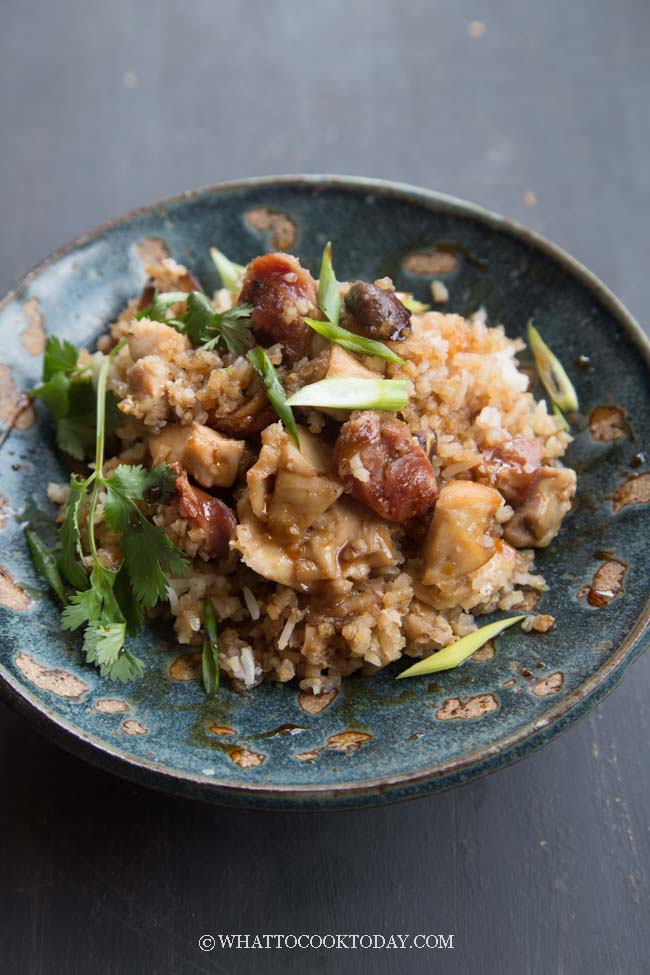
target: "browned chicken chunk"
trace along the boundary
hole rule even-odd
[[[373,284],[357,281],[350,286],[345,298],[345,306],[354,317],[360,329],[373,338],[394,341],[401,341],[407,338],[411,328],[410,322],[411,313],[397,297],[394,292],[381,289]]]
[[[426,514],[434,507],[438,493],[435,475],[430,460],[405,423],[395,418],[392,414],[373,411],[356,412],[342,427],[335,448],[335,456],[340,476],[348,492],[388,521],[401,521]]]
[[[315,313],[317,286],[309,271],[301,266],[297,258],[283,253],[271,253],[255,258],[247,267],[238,302],[253,304],[252,323],[253,331],[269,338],[269,343],[282,343],[287,360],[294,362],[306,353],[311,333],[302,318]]]
[[[490,484],[498,489],[510,505],[517,507],[525,501],[541,477],[542,445],[540,441],[532,438],[520,437],[503,443],[483,454],[483,464]]]
[[[206,492],[190,484],[185,470],[179,465],[173,465],[176,472],[176,487],[179,497],[179,512],[193,527],[201,529],[205,535],[204,548],[212,558],[228,555],[230,541],[234,536],[236,528],[236,518],[231,509],[220,500],[210,495]]]

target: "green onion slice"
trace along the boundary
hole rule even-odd
[[[401,364],[405,361],[397,355],[381,342],[359,336],[330,321],[321,321],[309,318],[303,319],[308,326],[328,340],[356,353],[378,357],[396,363]]]
[[[222,252],[215,247],[210,247],[210,255],[220,276],[223,286],[233,293],[237,293],[240,289],[241,280],[245,271],[245,266],[240,265],[232,261]]]
[[[341,301],[339,290],[332,264],[332,248],[329,241],[324,249],[322,258],[317,298],[319,307],[332,325],[337,326],[339,320]]]
[[[416,300],[410,293],[400,297],[401,303],[414,314],[423,314],[430,309],[430,305]]]
[[[396,679],[425,675],[453,668],[461,664],[489,640],[496,637],[504,630],[525,619],[524,614],[491,623],[465,636],[443,649],[416,663],[398,675]]]
[[[219,647],[216,622],[213,605],[210,597],[206,596],[204,600],[204,638],[202,648],[202,677],[206,694],[213,697],[217,695],[219,684]]]
[[[564,415],[556,403],[552,401],[552,410],[553,414],[561,419],[562,423],[562,429],[569,433],[570,427]]]
[[[288,406],[307,406],[355,410],[360,409],[375,409],[393,412],[400,411],[408,401],[407,380],[393,380],[354,378],[341,378],[321,381],[302,387],[287,400]]]
[[[260,347],[255,347],[247,353],[248,360],[260,377],[271,404],[298,448],[300,449],[300,442],[296,422],[284,389],[275,369],[265,350]]]
[[[528,326],[528,342],[533,353],[537,370],[541,381],[552,402],[564,413],[577,411],[579,407],[577,394],[561,363],[546,344],[530,320]]]

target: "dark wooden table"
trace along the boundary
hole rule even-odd
[[[326,0],[318,5],[292,0],[2,0],[0,41],[0,283],[3,289],[53,248],[107,218],[145,202],[195,186],[247,175],[304,171],[363,174],[407,181],[466,197],[527,223],[562,245],[600,275],[643,322],[650,293],[650,128],[650,9],[647,0],[548,0],[544,1]],[[265,814],[200,806],[128,785],[82,763],[41,738],[4,707],[0,711],[0,969],[9,975],[229,972],[414,972],[597,975],[650,972],[648,872],[650,868],[649,658],[642,659],[597,713],[527,761],[460,790],[403,806],[343,814]],[[219,932],[297,933],[454,933],[454,950],[199,950],[199,935]]]

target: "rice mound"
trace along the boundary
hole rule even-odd
[[[235,544],[227,558],[216,564],[205,555],[201,530],[188,524],[173,501],[158,508],[154,519],[191,558],[190,572],[170,582],[168,604],[156,611],[170,615],[179,644],[200,644],[204,596],[211,598],[219,624],[221,667],[238,688],[249,688],[265,680],[287,682],[297,678],[301,689],[321,694],[339,686],[342,677],[357,672],[368,676],[403,656],[419,658],[476,629],[475,615],[529,605],[531,592],[546,589],[543,577],[535,573],[533,550],[517,550],[513,559],[474,574],[471,597],[451,608],[437,609],[429,588],[421,583],[421,563],[405,543],[403,524],[382,523],[389,536],[389,555],[378,566],[364,550],[357,551],[348,575],[327,582],[325,598],[264,579],[245,564]],[[571,439],[559,420],[528,392],[528,378],[518,367],[516,356],[525,343],[507,338],[502,327],[489,327],[483,310],[468,318],[432,311],[412,317],[412,332],[399,348],[403,366],[368,357],[362,365],[388,377],[408,379],[410,399],[401,414],[413,433],[435,434],[436,447],[432,460],[440,487],[450,480],[469,478],[482,461],[482,452],[517,437],[537,437],[543,445],[543,464],[557,465]],[[115,356],[108,385],[119,401],[125,420],[118,432],[122,449],[106,463],[109,468],[120,462],[149,462],[146,437],[169,423],[205,423],[212,409],[235,410],[254,375],[245,357],[191,349],[181,342],[164,350],[166,375],[163,397],[135,398],[128,377],[132,362],[127,345]],[[185,269],[169,259],[147,270],[160,290],[171,290]],[[99,345],[107,348],[128,333],[137,306],[131,301]],[[118,559],[114,540],[102,524],[100,504],[98,533],[107,561]],[[316,411],[307,412],[307,428],[317,434],[324,421]],[[229,307],[230,297],[223,291],[214,296],[215,308]],[[326,516],[317,529],[325,545],[330,527]],[[503,524],[513,513],[506,505],[497,514]],[[246,502],[246,486],[240,488],[239,505]],[[281,355],[272,347],[270,357],[279,363]]]

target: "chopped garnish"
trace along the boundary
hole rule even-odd
[[[202,677],[206,694],[213,697],[217,695],[219,684],[219,647],[215,614],[212,602],[208,595],[204,600],[204,636],[202,648]]]
[[[96,664],[102,676],[124,681],[140,677],[144,664],[124,646],[127,632],[134,635],[141,628],[145,610],[167,595],[167,575],[182,573],[188,565],[186,556],[174,547],[164,531],[146,518],[140,507],[150,490],[162,501],[175,489],[175,473],[165,464],[148,471],[140,466],[121,465],[107,478],[103,474],[106,427],[107,386],[108,368],[119,347],[102,360],[98,377],[95,409],[96,421],[95,468],[86,479],[72,474],[65,519],[61,531],[58,563],[31,529],[27,529],[27,538],[35,565],[61,599],[66,602],[61,575],[77,589],[62,612],[61,624],[63,629],[85,628],[83,648],[88,662]],[[121,535],[120,544],[123,560],[118,571],[105,567],[100,558],[95,537],[95,513],[101,491],[104,495],[104,520],[111,531]],[[80,510],[91,488],[86,524],[87,544],[93,562],[89,578],[84,566],[80,524]]]
[[[54,554],[45,544],[35,530],[28,526],[24,530],[33,564],[36,569],[46,580],[61,602],[65,605],[66,599],[63,583]]]
[[[46,343],[44,356],[42,384],[31,391],[30,395],[41,400],[47,407],[55,420],[57,445],[62,450],[78,460],[91,456],[95,442],[95,419],[96,399],[93,387],[90,366],[78,365],[78,352],[72,344],[51,336]],[[106,411],[107,418],[106,433],[111,435],[119,424],[120,416],[114,397],[110,393]]]
[[[274,367],[265,350],[260,347],[256,347],[248,352],[247,358],[261,379],[270,402],[279,417],[298,448],[300,448],[300,444],[296,421],[286,396],[285,391]]]
[[[552,402],[564,413],[577,411],[579,407],[578,398],[574,388],[561,363],[547,345],[530,320],[528,326],[528,342],[533,353],[537,370],[541,381]]]
[[[325,338],[349,350],[360,354],[378,357],[401,365],[405,361],[393,352],[383,343],[375,340],[362,337],[328,321],[321,321],[308,318],[304,318],[305,323]]]
[[[329,241],[323,250],[317,298],[318,306],[332,325],[337,326],[339,320],[341,301],[339,290],[332,264],[332,248]]]
[[[185,334],[196,347],[204,349],[223,348],[234,355],[240,355],[251,342],[251,316],[254,306],[246,304],[238,304],[223,312],[216,312],[204,294],[194,291],[187,296],[187,311],[180,319],[168,322]]]
[[[245,267],[230,260],[223,252],[219,251],[215,246],[210,249],[210,255],[220,276],[223,286],[233,293],[237,293],[240,289],[241,281],[245,271]]]
[[[423,314],[430,309],[430,305],[415,299],[409,292],[400,297],[400,299],[403,305],[414,314]]]
[[[324,380],[302,387],[287,400],[288,406],[309,406],[355,410],[362,409],[395,412],[403,408],[408,400],[407,380],[397,380],[351,378]]]
[[[465,636],[443,649],[416,663],[398,675],[397,679],[420,676],[454,668],[461,664],[491,639],[495,638],[504,630],[525,619],[524,614],[491,623]]]

